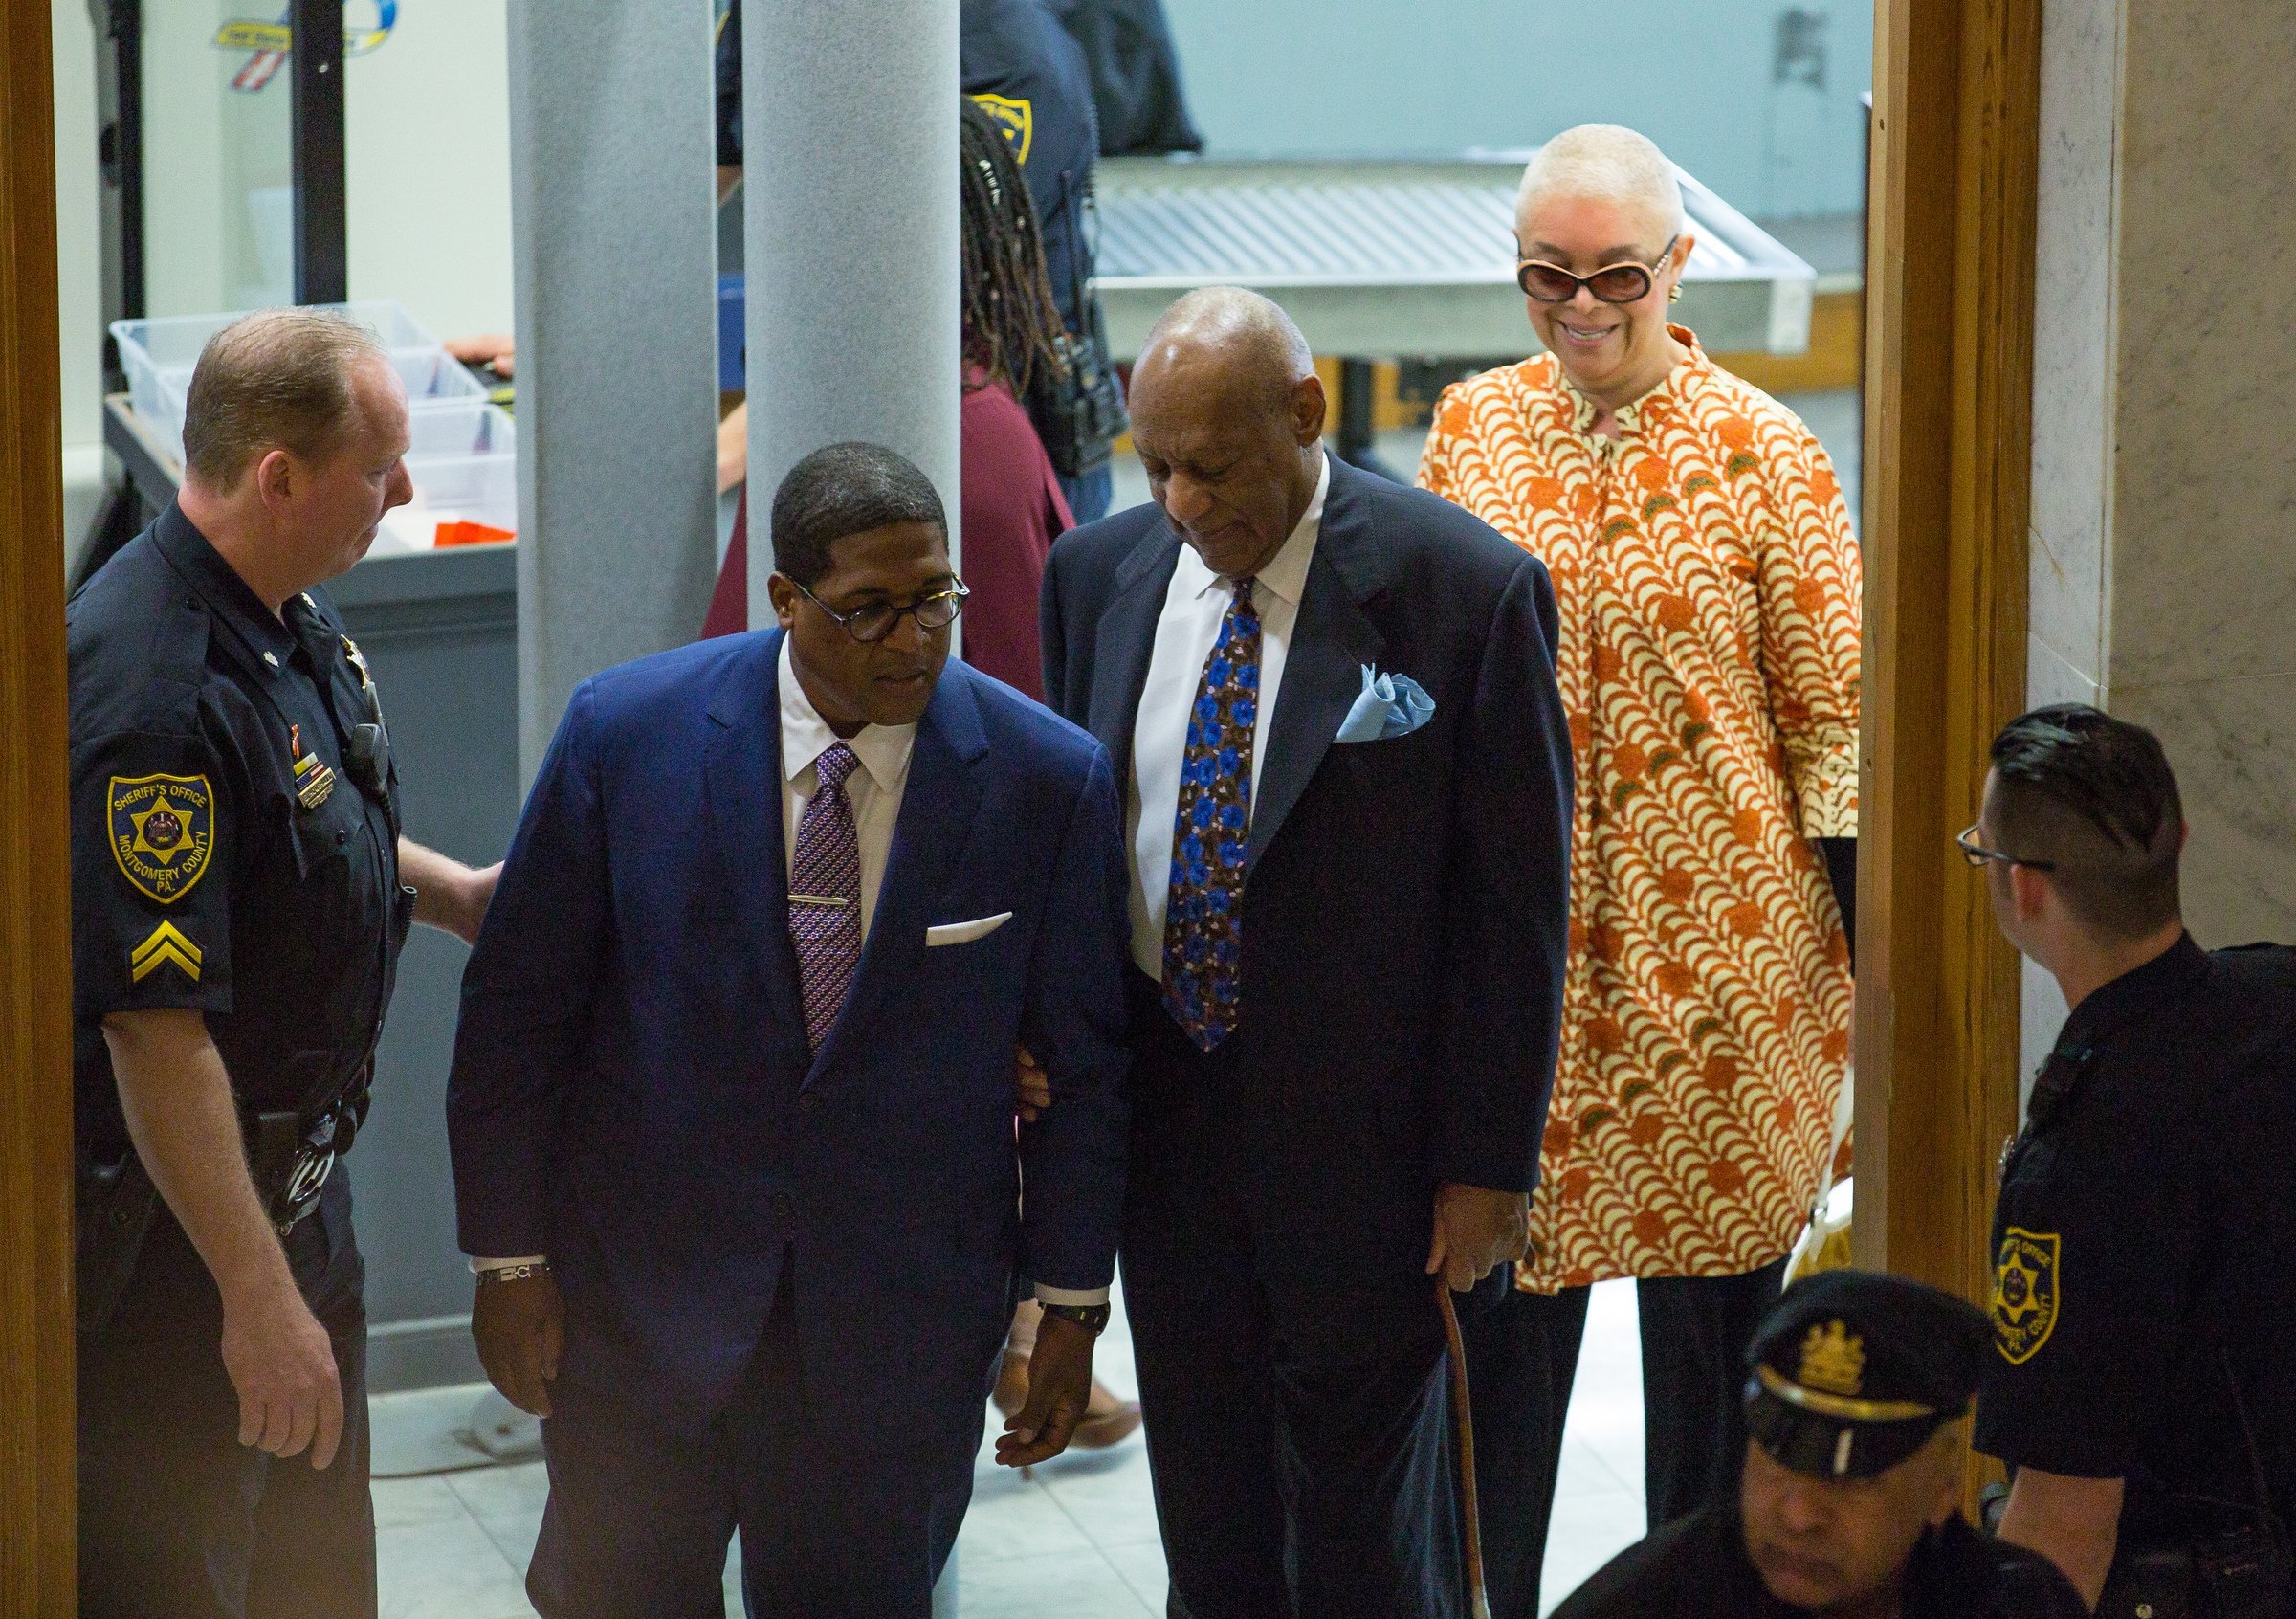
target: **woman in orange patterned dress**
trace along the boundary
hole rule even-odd
[[[1440,401],[1419,477],[1546,562],[1561,607],[1558,677],[1574,738],[1573,910],[1564,1030],[1527,1252],[1515,1292],[1470,1322],[1468,1342],[1494,1614],[1536,1615],[1537,1574],[1590,1283],[1638,1277],[1646,1424],[1646,1499],[1653,1527],[1733,1489],[1743,1452],[1743,1354],[1817,1191],[1848,1053],[1851,964],[1835,881],[1846,899],[1856,823],[1860,561],[1845,504],[1824,450],[1792,411],[1709,361],[1691,332],[1664,319],[1692,248],[1672,166],[1644,136],[1599,124],[1556,136],[1526,170],[1517,213],[1519,277],[1544,354],[1456,384]]]

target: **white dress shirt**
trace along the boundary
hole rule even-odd
[[[841,740],[858,758],[860,767],[849,774],[844,787],[853,810],[860,864],[861,930],[866,941],[880,892],[915,746],[917,725],[867,726],[850,738],[839,739],[806,696],[793,670],[789,641],[784,637],[779,655],[780,723],[784,874],[793,868],[797,831],[806,807],[819,789],[818,759]],[[1064,1290],[1039,1286],[1036,1296],[1045,1303],[1094,1305],[1107,1301],[1110,1289]],[[473,1258],[474,1272],[544,1262],[542,1255],[519,1258]]]
[[[1130,900],[1133,958],[1141,970],[1160,982],[1173,841],[1188,721],[1218,630],[1233,599],[1235,581],[1213,573],[1184,540],[1159,620],[1135,725],[1127,810],[1127,828],[1133,867]],[[1273,558],[1256,574],[1252,599],[1261,621],[1261,655],[1252,745],[1250,811],[1256,815],[1260,782],[1291,639],[1317,538],[1330,479],[1329,452],[1324,454],[1311,503]]]

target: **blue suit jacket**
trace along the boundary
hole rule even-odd
[[[1110,762],[1093,739],[1007,688],[952,660],[919,725],[886,875],[846,1009],[817,1055],[808,1055],[786,911],[776,630],[711,640],[606,672],[577,689],[531,794],[465,984],[448,1105],[462,1248],[479,1255],[549,1254],[568,1300],[562,1381],[701,1420],[719,1408],[749,1359],[788,1258],[808,1391],[860,1423],[915,1416],[920,1399],[977,1413],[1020,1276],[1069,1289],[1110,1282],[1123,1181],[1125,867]],[[1014,1140],[1014,1047],[1024,1042],[1049,1067],[1056,1104]],[[926,928],[1011,912],[1010,920],[973,943],[928,948]]]

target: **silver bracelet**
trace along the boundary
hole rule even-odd
[[[547,1262],[479,1268],[475,1274],[480,1282],[492,1281],[502,1283],[550,1276],[551,1268]]]

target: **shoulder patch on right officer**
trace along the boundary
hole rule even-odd
[[[2058,1233],[2037,1233],[2013,1226],[2006,1229],[1997,1257],[1997,1274],[1991,1311],[1998,1351],[2010,1364],[2022,1364],[2038,1353],[2051,1335],[2058,1317],[2061,1238]]]
[[[110,777],[107,793],[109,839],[119,869],[137,891],[162,904],[171,904],[190,891],[205,874],[212,849],[213,828],[212,791],[208,777],[157,774],[133,778]]]

